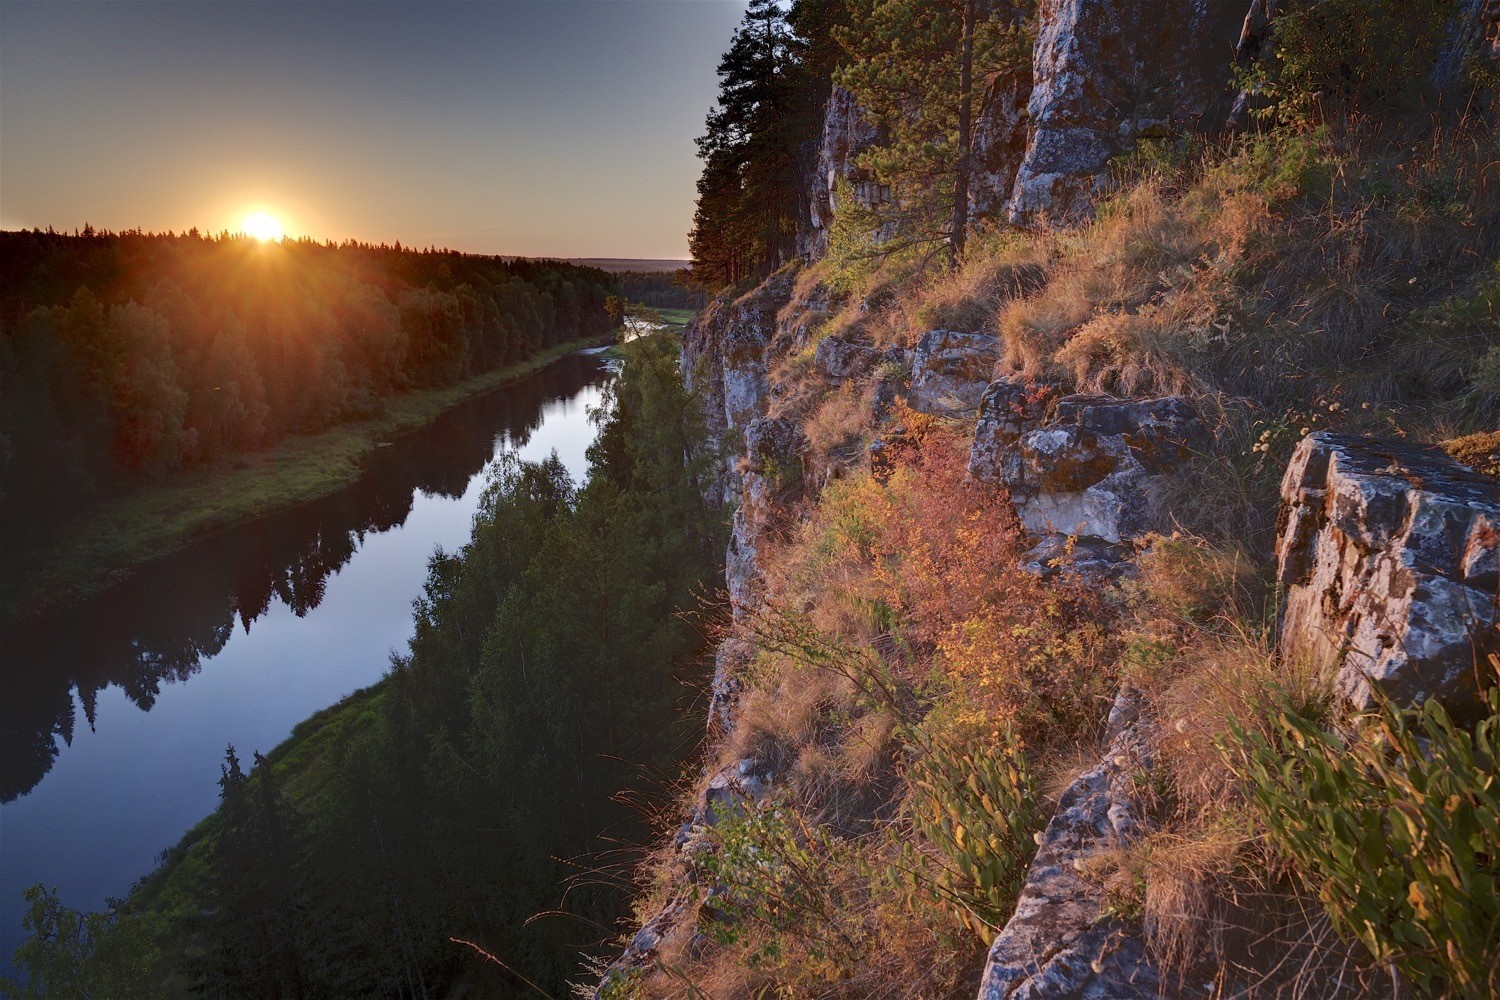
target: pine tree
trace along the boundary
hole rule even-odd
[[[984,84],[994,76],[1030,61],[1034,25],[1032,0],[1015,3],[986,0],[851,0],[852,24],[835,32],[847,55],[835,78],[881,131],[884,141],[861,155],[856,164],[892,191],[890,202],[873,205],[894,237],[888,249],[900,249],[914,244],[946,242],[951,264],[960,259],[970,227],[968,191],[972,167],[972,122],[983,112]]]
[[[717,107],[709,113],[706,132],[697,142],[705,166],[698,185],[699,200],[690,237],[694,278],[715,288],[768,272],[794,256],[798,223],[806,214],[799,159],[804,141],[814,134],[815,89],[801,62],[807,44],[792,30],[787,14],[775,0],[751,0],[743,21],[718,68],[720,91]]]

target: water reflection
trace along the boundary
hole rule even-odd
[[[459,406],[428,427],[376,449],[360,482],[334,496],[227,531],[141,568],[130,581],[4,639],[0,683],[5,695],[0,715],[0,801],[9,802],[31,790],[44,778],[81,723],[93,727],[100,692],[116,684],[137,707],[150,711],[166,683],[187,680],[224,647],[237,627],[247,632],[279,601],[300,618],[321,604],[329,577],[346,564],[368,535],[400,526],[411,513],[416,492],[458,498],[492,457],[499,434],[521,445],[537,427],[544,405],[573,396],[602,375],[599,358],[576,354],[521,382]]]

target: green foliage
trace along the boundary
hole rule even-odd
[[[1324,154],[1328,138],[1327,129],[1319,127],[1303,131],[1277,130],[1247,138],[1238,154],[1215,168],[1233,173],[1241,183],[1262,195],[1271,206],[1317,193],[1327,194],[1331,168]]]
[[[928,896],[930,902],[947,908],[980,939],[988,942],[1010,916],[1036,847],[1032,836],[1046,825],[1047,810],[1036,789],[1026,754],[1006,735],[997,742],[972,740],[965,746],[921,736],[922,753],[907,775],[910,793],[906,809],[915,829],[938,852],[936,857],[919,852],[908,840],[900,845],[900,860],[890,870],[893,881],[906,881]]]
[[[793,807],[784,803],[774,807],[745,807],[720,819],[711,832],[712,849],[701,853],[698,860],[719,891],[709,901],[717,919],[708,928],[720,944],[754,942],[747,959],[752,966],[775,968],[790,959],[789,949],[796,947],[799,961],[816,969],[821,978],[838,980],[852,971],[860,957],[864,931],[856,898],[859,864],[856,847],[819,824],[808,823]],[[748,929],[757,931],[753,939],[747,936]]]
[[[21,922],[29,937],[15,950],[14,963],[23,975],[24,983],[0,978],[0,992],[17,1000],[74,997],[84,1000],[154,1000],[163,957],[154,949],[148,918],[112,913],[81,913],[64,906],[53,891],[37,883],[25,891],[27,911]]]
[[[1472,730],[1458,723],[1434,700],[1412,711],[1385,704],[1349,737],[1327,728],[1295,706],[1283,706],[1270,737],[1237,725],[1220,744],[1227,761],[1250,786],[1252,803],[1276,850],[1290,858],[1313,885],[1336,928],[1360,941],[1377,961],[1394,965],[1423,995],[1493,996],[1500,976],[1500,688],[1488,692],[1488,713]]]
[[[971,170],[968,153],[960,144],[960,111],[966,104],[977,109],[991,80],[1030,72],[1035,31],[1033,2],[980,5],[958,0],[850,0],[851,24],[835,33],[846,55],[834,78],[836,84],[851,92],[857,105],[881,131],[885,141],[861,154],[856,164],[875,181],[892,189],[890,202],[870,206],[902,241],[930,241],[947,235],[960,179]],[[978,12],[971,27],[972,63],[966,93],[962,63],[966,7]],[[840,197],[840,213],[852,202]]]
[[[883,264],[892,256],[909,257],[915,248],[904,242],[895,245],[890,224],[879,211],[855,198],[853,188],[847,180],[839,179],[835,186],[835,198],[840,208],[828,228],[828,244],[823,264],[826,284],[835,292],[848,295],[866,291]]]
[[[1371,112],[1410,97],[1430,74],[1459,6],[1454,0],[1294,0],[1277,5],[1269,51],[1248,70],[1245,85],[1272,101],[1267,113],[1293,124],[1314,124],[1331,104]]]

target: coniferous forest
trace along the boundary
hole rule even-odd
[[[440,386],[528,357],[555,344],[603,334],[613,326],[603,304],[615,285],[603,271],[554,262],[517,260],[393,246],[289,240],[270,245],[246,237],[97,232],[88,227],[81,235],[20,231],[0,234],[0,465],[3,542],[15,546],[72,510],[136,483],[266,447],[286,438],[380,411],[385,399],[408,388]]]

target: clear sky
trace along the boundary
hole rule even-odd
[[[715,68],[745,7],[734,0],[556,0],[447,3],[35,2],[0,0],[0,228],[74,227],[235,230],[252,211],[270,212],[293,234],[533,256],[685,258],[698,166],[693,141],[716,94]]]

